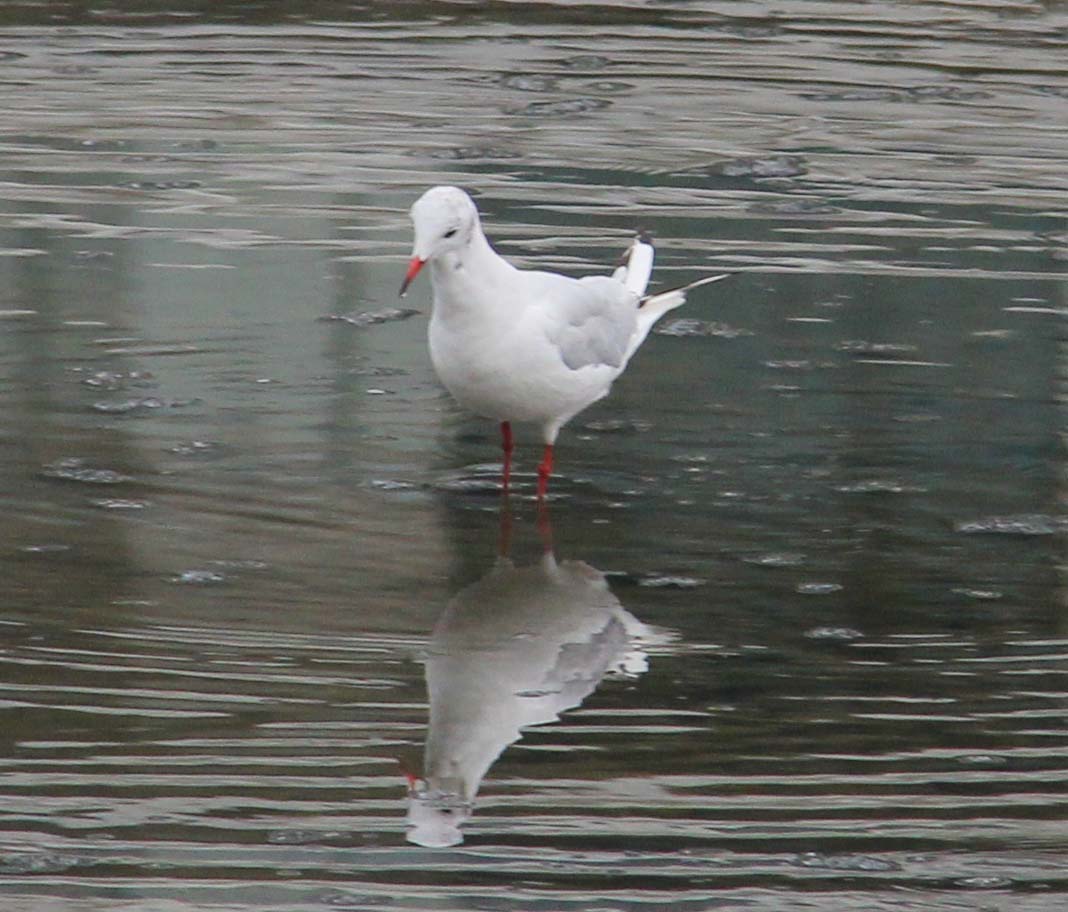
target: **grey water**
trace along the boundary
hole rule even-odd
[[[1063,401],[1068,275],[1068,11],[1062,2],[539,2],[14,2],[0,9],[0,803],[0,908],[15,910],[614,910],[1055,911],[1068,904],[1068,475]],[[497,428],[458,410],[435,381],[425,349],[429,283],[396,300],[411,244],[407,207],[426,187],[447,182],[469,189],[499,250],[518,264],[581,274],[610,269],[637,228],[657,239],[657,288],[729,271],[662,322],[608,397],[562,432],[548,521],[539,527],[532,497],[538,439],[519,429],[516,487],[505,510],[496,489]]]

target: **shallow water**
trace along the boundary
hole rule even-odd
[[[1068,683],[1063,410],[1068,164],[1068,10],[1060,3],[551,3],[191,4],[6,4],[0,15],[0,364],[3,610],[0,614],[0,904],[13,909],[768,910],[1062,910],[1066,901]],[[731,271],[662,323],[611,395],[564,430],[550,511],[555,561],[544,557],[531,496],[537,440],[523,432],[510,518],[499,513],[495,428],[459,412],[435,382],[425,350],[428,282],[395,300],[411,243],[406,208],[428,184],[471,188],[499,250],[519,262],[580,274],[608,267],[639,225],[656,236],[662,285]]]

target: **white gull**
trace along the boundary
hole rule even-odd
[[[511,421],[538,425],[546,448],[538,470],[538,498],[545,496],[553,464],[553,445],[562,426],[585,408],[605,396],[660,316],[684,303],[689,290],[727,277],[722,275],[709,276],[683,287],[645,297],[655,252],[647,238],[639,234],[614,274],[576,279],[549,272],[517,269],[494,251],[484,235],[475,203],[461,188],[440,185],[425,192],[410,208],[415,237],[412,257],[400,291],[402,296],[423,265],[430,263],[434,299],[429,329],[430,356],[439,379],[459,404],[471,412],[500,422],[504,455],[503,486],[508,489],[513,445]]]

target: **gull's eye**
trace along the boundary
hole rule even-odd
[[[457,228],[452,228],[444,233],[444,238],[450,238],[456,235],[458,230]]]

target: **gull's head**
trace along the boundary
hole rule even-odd
[[[411,261],[400,292],[403,297],[408,286],[425,263],[434,258],[466,247],[470,242],[478,225],[478,214],[474,203],[466,192],[456,187],[448,186],[438,186],[426,191],[412,206],[410,211],[415,235]]]

